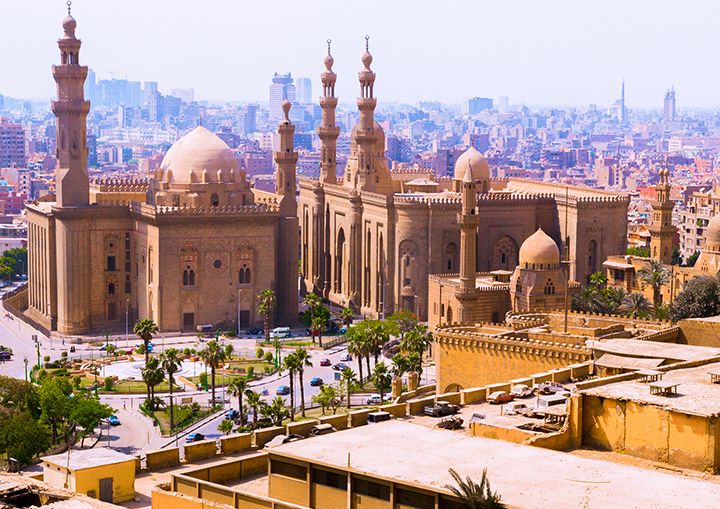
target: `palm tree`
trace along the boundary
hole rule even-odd
[[[411,352],[413,353],[408,354],[406,358],[408,371],[411,372],[417,373],[419,378],[423,371],[422,366],[422,359],[421,355],[416,352]]]
[[[248,384],[246,378],[242,377],[234,377],[230,382],[227,387],[227,391],[231,396],[235,396],[238,398],[239,406],[240,423],[243,425],[245,424],[244,414],[243,399],[243,395],[248,388]]]
[[[344,325],[349,327],[352,322],[354,318],[355,314],[353,309],[349,307],[344,307],[340,312],[340,317],[343,321]]]
[[[264,289],[258,296],[258,305],[257,310],[259,314],[263,316],[264,322],[265,341],[270,342],[270,332],[271,320],[276,301],[275,292],[271,289]]]
[[[288,369],[290,392],[290,416],[291,420],[294,420],[294,400],[295,388],[294,384],[295,374],[299,372],[300,368],[300,362],[297,356],[297,352],[291,352],[283,361],[283,369]]]
[[[285,402],[281,396],[277,396],[267,405],[263,405],[261,408],[261,412],[272,420],[275,426],[282,426],[283,419],[288,416],[288,411],[285,407]]]
[[[353,387],[357,384],[357,380],[355,372],[351,368],[347,367],[341,371],[341,381],[345,386],[347,398],[347,407],[349,410],[351,406],[350,399],[351,391]]]
[[[168,348],[162,352],[160,359],[160,367],[167,375],[169,386],[170,419],[170,427],[173,428],[174,424],[173,386],[175,373],[180,369],[182,363],[178,355],[179,351],[174,348]]]
[[[252,410],[253,424],[253,429],[256,428],[257,422],[257,418],[259,410],[263,403],[260,393],[256,392],[251,389],[247,389],[245,392],[245,396],[248,406]]]
[[[426,325],[418,324],[416,327],[406,332],[404,336],[401,340],[399,346],[401,350],[407,353],[415,352],[422,354],[426,351],[432,342],[432,336]]]
[[[313,365],[310,359],[311,357],[306,349],[300,348],[294,352],[297,362],[297,371],[299,380],[301,404],[301,411],[302,417],[305,417],[305,408],[304,385],[303,381],[304,369],[307,367],[312,367]]]
[[[370,349],[374,357],[375,364],[377,364],[382,347],[390,340],[390,331],[383,321],[378,320],[376,321],[372,321],[369,330],[368,340]]]
[[[311,329],[313,336],[313,343],[314,341],[314,335],[317,334],[319,347],[322,347],[322,335],[325,331],[327,326],[327,320],[325,316],[317,316],[312,319],[311,325]]]
[[[391,381],[392,379],[391,374],[384,362],[381,361],[374,366],[373,372],[370,378],[372,382],[378,390],[380,394],[381,405],[383,404],[385,392],[391,387]]]
[[[216,370],[225,359],[225,351],[217,340],[210,340],[207,344],[205,349],[200,352],[200,356],[203,361],[211,370],[211,388],[212,404],[216,405],[215,390],[216,386],[215,379]]]
[[[388,317],[387,321],[390,331],[393,335],[399,335],[401,339],[404,339],[406,333],[416,328],[418,324],[418,319],[412,312],[406,311],[399,311],[394,313]]]
[[[594,311],[594,307],[597,299],[598,292],[596,286],[584,286],[577,295],[574,296],[572,300],[572,309],[579,311],[590,312]]]
[[[631,293],[625,297],[625,298],[620,309],[625,313],[635,318],[643,318],[647,316],[651,313],[652,308],[651,304],[643,294],[639,293]]]
[[[594,312],[608,314],[617,314],[621,306],[625,299],[626,295],[624,288],[620,287],[611,287],[613,286],[602,289],[597,298]]]
[[[490,489],[489,481],[487,477],[487,469],[483,469],[482,476],[479,484],[472,480],[469,475],[464,479],[451,467],[448,471],[457,485],[446,485],[445,488],[451,491],[455,496],[459,498],[463,506],[468,509],[503,509],[507,506],[501,502],[501,496]]]
[[[150,410],[155,410],[155,393],[154,388],[164,380],[164,373],[160,367],[158,358],[150,358],[141,371],[143,381],[146,383],[148,396],[148,406]]]
[[[651,286],[653,293],[653,306],[656,307],[661,303],[662,298],[661,291],[663,286],[667,286],[670,280],[670,276],[666,268],[657,260],[651,260],[648,264],[642,267],[638,272],[638,277],[640,280],[642,287]]]
[[[366,338],[363,332],[363,328],[359,326],[348,329],[346,334],[347,340],[347,346],[348,352],[357,358],[358,366],[359,381],[360,385],[363,385],[363,363],[362,365],[363,358],[367,353],[367,345]]]
[[[158,333],[158,328],[152,319],[141,319],[134,325],[133,331],[143,342],[144,348],[145,364],[146,368],[149,360],[149,345],[152,340],[154,334]],[[147,398],[150,398],[150,390],[148,386]]]
[[[229,435],[232,430],[233,426],[233,421],[229,419],[223,419],[219,425],[218,426],[218,430],[226,435]]]

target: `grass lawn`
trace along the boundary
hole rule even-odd
[[[176,405],[174,407],[174,428],[170,429],[170,412],[167,406],[160,410],[155,411],[154,414],[159,424],[162,434],[166,436],[181,430],[195,422],[196,422],[213,413],[215,409],[208,407],[200,407],[199,412],[195,413],[190,405]]]
[[[111,392],[104,389],[103,378],[99,376],[97,380],[99,385],[98,392],[100,393],[135,394],[143,394],[147,392],[146,384],[142,381],[134,380],[122,380],[115,383]],[[84,377],[81,381],[81,388],[90,388],[95,382],[94,377]],[[169,392],[169,383],[165,381],[155,387],[155,392],[160,393]],[[176,384],[175,384],[173,392],[180,392],[184,389]]]

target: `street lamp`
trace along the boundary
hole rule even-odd
[[[126,349],[127,347],[129,350],[129,298],[126,298],[125,329]]]
[[[28,360],[26,356],[23,360],[25,369],[25,381],[28,381]]]

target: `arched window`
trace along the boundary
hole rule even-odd
[[[453,323],[453,315],[452,308],[448,307],[447,312],[447,322],[451,324]]]
[[[215,207],[219,206],[219,198],[217,193],[213,193],[211,196],[211,206]]]
[[[115,295],[115,285],[112,281],[111,283],[109,283],[107,288],[108,294],[108,295],[113,296]]]
[[[187,266],[183,272],[182,279],[182,285],[187,287],[190,286],[195,286],[195,273],[191,266]]]
[[[440,316],[443,317],[444,317],[445,313],[445,308],[444,304],[441,303],[440,308]]]
[[[554,295],[555,293],[555,289],[554,284],[549,278],[544,288],[544,294],[547,295]]]
[[[521,281],[518,279],[516,283],[515,289],[516,293],[522,293],[523,288],[522,285]]]
[[[246,265],[248,264],[243,264],[239,271],[239,284],[250,284],[251,282],[251,269]]]

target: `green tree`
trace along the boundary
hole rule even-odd
[[[359,385],[363,385],[363,366],[362,362],[369,354],[369,348],[366,333],[365,335],[366,329],[361,323],[349,329],[346,334],[347,342],[347,348],[349,353],[356,357],[358,364]]]
[[[4,251],[2,258],[6,260],[4,264],[11,268],[14,275],[18,276],[22,274],[27,274],[27,266],[28,252],[27,248],[15,248]]]
[[[276,396],[269,404],[261,406],[260,410],[263,415],[271,419],[274,426],[282,426],[282,422],[288,415],[288,410],[285,406],[285,403],[282,397]]]
[[[37,389],[29,382],[5,376],[0,376],[0,410],[5,409],[11,410],[26,411],[30,413],[32,417],[39,418],[41,414],[40,399]]]
[[[351,368],[347,367],[341,371],[341,382],[346,392],[347,400],[346,404],[348,409],[352,408],[351,407],[350,397],[352,389],[357,385],[357,378],[355,372]]]
[[[650,315],[652,311],[652,305],[644,295],[640,293],[632,293],[626,296],[620,308],[622,312],[634,318],[644,318]]]
[[[394,377],[401,378],[404,374],[410,370],[410,369],[407,357],[405,355],[398,353],[392,357],[391,361],[392,363],[392,367],[391,371]]]
[[[205,390],[207,390],[208,384],[208,378],[207,373],[203,371],[198,376],[198,382],[199,386]]]
[[[221,422],[218,426],[218,430],[222,433],[226,435],[228,435],[232,432],[233,426],[234,424],[232,420],[228,419],[225,419],[221,421]]]
[[[304,371],[306,367],[312,367],[311,356],[304,348],[299,348],[294,352],[297,362],[297,370],[300,390],[301,410],[302,417],[305,417],[305,405],[304,382]]]
[[[628,246],[626,250],[626,254],[632,256],[647,258],[651,257],[650,256],[650,251],[649,247],[639,246]]]
[[[318,343],[321,348],[322,346],[322,334],[326,331],[327,325],[328,320],[326,316],[319,315],[313,318],[311,324],[311,331],[313,335],[313,343],[314,341],[314,336],[317,335],[318,339]]]
[[[407,362],[408,371],[411,372],[417,373],[419,378],[423,372],[422,365],[422,356],[416,352],[412,352],[406,356]]]
[[[232,358],[232,354],[234,350],[234,348],[232,344],[227,344],[224,346],[225,356],[227,360],[231,360]]]
[[[418,324],[413,328],[406,332],[399,345],[400,350],[407,353],[416,352],[422,355],[429,347],[432,343],[432,336],[425,324]]]
[[[295,351],[286,356],[283,362],[283,369],[288,371],[289,378],[290,398],[290,419],[294,420],[295,375],[300,371],[300,361],[296,354],[298,353]]]
[[[391,387],[392,376],[384,362],[379,362],[374,367],[373,373],[370,378],[372,382],[380,393],[380,398],[381,404],[383,403],[385,394]]]
[[[32,416],[29,412],[13,410],[2,414],[0,418],[0,452],[19,461],[23,465],[29,464],[35,456],[47,450],[50,446],[50,435],[46,427]]]
[[[685,263],[685,266],[690,267],[694,267],[695,264],[700,254],[700,251],[695,251],[693,254],[688,257]]]
[[[353,309],[349,307],[345,307],[340,311],[339,315],[345,326],[349,327],[354,319],[355,313]]]
[[[230,396],[234,396],[238,398],[239,406],[240,422],[243,426],[245,422],[244,413],[243,396],[248,387],[247,380],[243,377],[234,377],[230,382],[227,387],[227,391]]]
[[[149,359],[149,346],[154,336],[158,332],[158,328],[154,321],[150,319],[141,319],[134,325],[133,331],[143,342],[143,351],[145,358],[145,365],[147,366]],[[147,395],[148,400],[151,398],[149,385]]]
[[[170,426],[172,429],[175,425],[174,414],[173,392],[174,378],[175,374],[180,370],[182,363],[177,349],[173,348],[167,348],[162,353],[160,357],[160,367],[167,375],[169,386],[169,399],[170,421]]]
[[[683,319],[713,316],[720,314],[720,281],[717,277],[709,276],[697,276],[687,281],[682,290],[670,307],[670,316],[672,321],[676,322]]]
[[[216,370],[225,359],[225,351],[221,346],[217,340],[211,340],[206,345],[205,349],[200,352],[200,356],[204,363],[210,368],[211,374],[211,394],[213,405],[216,404],[215,392],[216,386]]]
[[[109,392],[113,390],[114,384],[114,379],[111,377],[105,377],[103,382],[105,391]]]
[[[257,311],[263,318],[265,338],[266,343],[270,341],[270,335],[271,321],[275,306],[276,300],[275,292],[271,289],[264,289],[258,296],[258,304]]]
[[[390,340],[390,331],[385,322],[378,320],[370,322],[369,336],[368,337],[369,347],[374,358],[375,365],[377,363],[382,347]]]
[[[638,272],[638,277],[643,288],[647,286],[651,287],[653,294],[653,305],[655,307],[661,303],[662,297],[661,292],[663,287],[668,285],[670,280],[670,276],[666,268],[657,260],[651,260],[648,264],[643,266]]]
[[[160,361],[156,358],[151,358],[146,362],[145,367],[141,369],[141,374],[147,388],[148,397],[146,398],[148,410],[152,411],[156,409],[155,387],[164,381],[164,373],[160,366]]]
[[[39,400],[41,412],[41,418],[50,425],[53,443],[57,443],[58,437],[58,429],[64,424],[70,408],[70,396],[72,393],[72,387],[67,379],[63,377],[46,377],[39,389]]]
[[[78,427],[83,429],[78,433],[81,438],[81,448],[84,444],[84,440],[93,430],[99,426],[103,419],[110,417],[114,413],[113,409],[109,406],[100,402],[97,398],[89,395],[83,396],[75,396],[72,400],[71,408],[69,416],[70,421]]]
[[[406,333],[416,328],[418,324],[418,320],[414,313],[405,310],[401,310],[394,313],[387,318],[387,323],[389,331],[392,335],[400,336],[401,341],[404,338]]]
[[[455,485],[446,485],[445,488],[452,492],[455,496],[459,498],[463,506],[468,509],[502,509],[506,507],[501,501],[501,497],[498,493],[491,490],[487,474],[487,469],[483,469],[480,483],[476,483],[469,475],[464,480],[452,467],[449,472],[455,482]]]
[[[259,411],[263,404],[263,402],[261,398],[261,394],[250,389],[245,390],[245,396],[248,406],[252,412],[252,426],[254,430],[257,425],[257,418]]]

